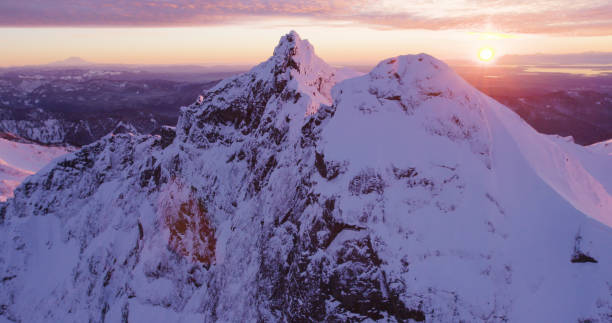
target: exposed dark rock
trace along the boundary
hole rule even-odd
[[[336,256],[336,269],[332,271],[330,279],[324,290],[330,294],[340,303],[342,308],[352,313],[357,313],[373,320],[379,320],[384,318],[383,312],[387,312],[389,316],[394,317],[399,323],[411,319],[417,321],[425,321],[425,315],[424,311],[407,308],[405,304],[399,299],[399,294],[403,291],[390,289],[385,273],[380,267],[381,261],[372,247],[371,241],[367,238],[346,241]],[[342,264],[351,264],[347,266]]]
[[[598,261],[594,258],[590,256],[580,252],[573,254],[571,260],[572,263],[598,263]]]
[[[164,148],[168,147],[174,140],[176,136],[176,132],[175,127],[166,126],[162,126],[160,135],[161,137],[161,147]]]
[[[349,183],[348,191],[353,195],[369,194],[375,192],[381,195],[384,191],[385,184],[381,176],[372,170],[367,170],[362,172],[358,175],[353,178]]]
[[[315,166],[319,173],[323,178],[327,178],[327,169],[326,164],[324,159],[324,155],[317,152],[315,152]]]
[[[6,282],[11,280],[17,277],[16,275],[12,275],[10,276],[6,276],[2,278],[2,282]]]
[[[396,179],[400,179],[409,178],[419,175],[413,167],[405,169],[401,169],[394,167],[393,168],[393,173]]]
[[[581,246],[582,238],[579,231],[575,238],[575,242],[574,251],[572,255],[571,262],[572,263],[597,263],[597,260],[591,256],[581,250]]]
[[[315,161],[314,165],[317,170],[322,177],[328,180],[332,180],[345,171],[340,163],[332,161],[325,161],[324,156],[322,153],[315,152]]]

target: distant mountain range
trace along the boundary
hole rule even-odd
[[[33,70],[51,70],[74,68],[80,69],[87,68],[91,70],[110,70],[128,72],[175,74],[203,74],[209,77],[217,73],[227,76],[248,70],[251,66],[247,65],[210,65],[188,64],[124,64],[91,62],[79,57],[69,57],[63,60],[52,62],[47,64],[5,67],[0,67],[0,73],[4,71],[23,71],[30,72]]]
[[[50,70],[30,69],[9,71],[0,75],[0,131],[9,132],[30,140],[45,144],[59,144],[64,143],[77,146],[88,144],[109,133],[120,122],[131,124],[140,133],[146,134],[154,132],[164,125],[175,125],[180,106],[190,104],[203,88],[209,88],[219,82],[213,79],[222,75],[216,74],[198,74],[197,79],[192,81],[192,74],[174,73],[170,75],[161,73],[137,72],[83,68],[63,68]],[[174,78],[178,80],[166,80]]]

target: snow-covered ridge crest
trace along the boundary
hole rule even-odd
[[[605,154],[612,155],[612,139],[604,141],[596,143],[595,143],[589,146],[592,150],[601,152]]]

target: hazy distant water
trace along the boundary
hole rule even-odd
[[[561,73],[583,75],[593,76],[597,75],[612,74],[612,65],[607,65],[585,66],[584,65],[578,66],[574,66],[571,65],[567,66],[526,66],[524,70],[525,72],[540,73]]]

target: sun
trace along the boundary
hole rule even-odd
[[[493,49],[486,47],[488,48],[482,48],[479,52],[478,56],[481,61],[486,62],[491,61],[495,54],[493,50]]]

